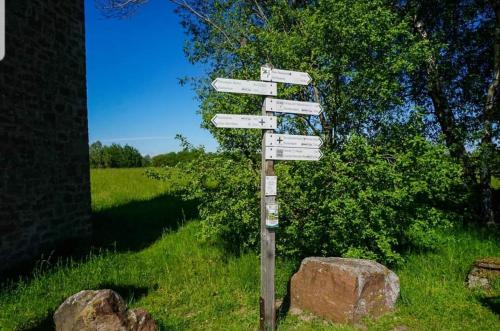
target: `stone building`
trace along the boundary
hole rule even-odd
[[[15,267],[21,263],[38,259],[42,253],[50,251],[62,243],[77,238],[82,239],[90,235],[90,203],[86,85],[84,13],[83,0],[6,0],[6,56],[0,63],[0,271]]]

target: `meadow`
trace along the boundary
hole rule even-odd
[[[256,330],[258,325],[259,274],[259,256],[252,252],[236,255],[219,247],[205,243],[198,236],[200,223],[197,219],[196,206],[182,201],[170,192],[179,182],[163,182],[145,178],[143,169],[92,169],[92,201],[94,230],[93,247],[81,258],[64,258],[40,262],[31,276],[3,282],[0,290],[0,330],[53,330],[52,313],[65,298],[83,289],[111,288],[119,292],[132,307],[142,307],[150,311],[158,322],[161,330]],[[457,228],[441,234],[442,241],[436,251],[418,252],[406,252],[404,265],[396,270],[401,282],[401,294],[396,311],[377,320],[365,320],[364,324],[368,330],[390,330],[403,326],[410,330],[500,330],[500,299],[484,293],[467,290],[464,285],[466,275],[473,260],[478,257],[500,256],[500,242],[489,233],[471,229]],[[308,316],[295,317],[282,310],[278,330],[355,330],[351,327],[335,325]],[[286,297],[288,281],[300,262],[277,258],[277,298]],[[176,180],[182,181],[182,174],[177,174]]]

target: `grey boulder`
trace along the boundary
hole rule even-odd
[[[157,327],[156,323],[150,314],[146,311],[142,309],[135,309],[129,310],[122,297],[117,293],[111,290],[84,290],[66,299],[59,307],[54,314],[54,320],[57,331],[156,331]]]

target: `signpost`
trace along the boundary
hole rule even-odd
[[[323,142],[318,136],[295,135],[277,134],[269,133],[265,135],[266,147],[281,147],[304,148],[314,148],[318,149],[322,146]]]
[[[308,85],[312,80],[309,74],[305,72],[291,71],[272,68],[265,66],[261,66],[261,80],[264,81],[276,82],[303,85]]]
[[[276,99],[267,97],[262,107],[262,116],[250,115],[218,114],[212,118],[212,123],[218,128],[245,128],[262,129],[261,206],[261,281],[260,304],[260,330],[264,331],[275,330],[276,326],[275,295],[275,232],[279,225],[279,206],[276,201],[277,191],[277,178],[274,172],[274,160],[298,160],[315,161],[323,157],[320,148],[323,142],[319,137],[313,136],[277,134],[273,130],[277,128],[277,118],[273,116],[273,112],[289,113],[305,115],[319,115],[323,110],[319,103]],[[218,92],[244,93],[271,96],[277,96],[277,87],[275,83],[218,78],[213,81],[212,85]],[[312,81],[308,73],[276,69],[264,65],[261,69],[261,81],[268,81],[303,85],[307,85]]]
[[[313,115],[317,116],[321,114],[323,110],[319,103],[288,100],[270,98],[266,98],[265,103],[266,111],[271,112],[291,113],[295,114],[308,115]]]
[[[221,128],[235,128],[258,129],[275,129],[277,126],[277,118],[274,116],[266,116],[246,115],[224,114],[216,114],[211,121],[216,127]]]
[[[265,130],[262,134],[261,181],[261,224],[260,228],[261,248],[261,268],[260,311],[260,331],[274,331],[276,327],[275,294],[275,242],[276,230],[279,226],[278,213],[278,207],[276,203],[276,195],[265,195],[266,177],[275,176],[274,169],[274,161],[268,160],[264,157],[264,152],[266,144],[265,134],[274,134],[274,130]],[[263,105],[262,110],[262,115],[271,115],[272,113],[268,112]]]
[[[257,81],[239,80],[233,79],[217,78],[212,82],[212,86],[214,87],[216,91],[221,92],[239,93],[248,94],[262,95],[277,96],[277,85],[273,83]]]

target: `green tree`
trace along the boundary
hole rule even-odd
[[[90,164],[91,168],[101,168],[105,167],[104,162],[104,155],[103,146],[101,142],[99,141],[95,141],[97,142],[92,143],[89,148],[89,156]]]
[[[122,146],[118,144],[113,144],[109,146],[105,146],[99,141],[98,141],[90,145],[89,151],[90,165],[94,168],[114,168],[135,167],[139,167],[143,166],[143,158],[138,150],[128,145]]]
[[[164,154],[157,155],[153,157],[152,161],[154,166],[157,167],[167,166],[172,167],[177,165],[180,163],[186,163],[194,160],[199,157],[203,156],[205,153],[204,147],[202,146],[195,147],[189,142],[187,138],[180,134],[176,134],[175,139],[178,140],[182,150],[178,152],[172,152]]]
[[[259,113],[259,97],[229,95],[214,92],[208,83],[215,77],[257,79],[260,64],[268,63],[280,67],[310,72],[314,80],[313,87],[281,87],[280,97],[320,101],[326,110],[319,120],[305,117],[281,116],[280,130],[296,133],[313,133],[322,135],[328,148],[338,150],[353,132],[373,139],[385,125],[409,118],[415,107],[427,112],[425,132],[428,137],[437,141],[442,135],[450,153],[464,168],[467,183],[473,187],[480,177],[482,216],[486,223],[494,223],[491,198],[491,174],[499,139],[498,73],[500,28],[499,0],[460,0],[456,1],[406,0],[349,1],[345,0],[291,1],[173,0],[191,38],[186,48],[186,54],[191,61],[209,63],[211,79],[194,81],[201,103],[200,112],[203,118],[203,126],[210,130],[225,150],[239,150],[250,158],[260,149],[259,133],[246,130],[215,129],[209,121],[216,112]],[[108,12],[120,13],[126,3],[136,8],[145,2],[138,0],[106,1]],[[472,160],[468,150],[478,149],[479,160]]]
[[[152,165],[152,159],[150,155],[145,155],[143,158],[142,162],[142,166],[145,167],[153,166]]]
[[[429,113],[427,131],[430,136],[435,136],[435,132],[443,134],[451,155],[464,166],[469,185],[475,185],[479,176],[481,191],[481,211],[484,222],[488,224],[494,224],[491,195],[491,175],[494,156],[496,150],[494,141],[498,141],[499,98],[500,36],[500,2],[496,0],[452,1],[409,0],[407,1],[394,1],[394,7],[413,22],[413,29],[415,36],[428,43],[432,50],[425,61],[412,75],[412,96],[416,103]],[[478,146],[479,162],[473,162],[470,155],[466,150],[466,146]]]
[[[331,149],[339,149],[352,132],[369,137],[376,135],[382,122],[398,121],[402,116],[408,116],[409,108],[405,106],[405,76],[414,69],[419,61],[424,61],[428,52],[427,42],[418,41],[411,32],[411,23],[395,12],[383,0],[365,1],[327,1],[236,1],[232,0],[188,1],[176,1],[182,22],[190,36],[185,52],[190,61],[209,63],[209,79],[190,80],[195,85],[201,104],[202,125],[213,134],[223,149],[239,151],[251,159],[260,148],[260,133],[254,130],[215,129],[210,121],[215,113],[260,113],[262,97],[216,93],[210,84],[217,76],[244,79],[258,79],[261,64],[268,63],[277,67],[310,72],[314,84],[308,87],[292,86],[280,86],[279,94],[282,98],[321,102],[325,111],[319,118],[283,115],[280,121],[280,131],[305,134],[312,133],[323,136],[326,146]],[[119,9],[115,1],[106,7]],[[136,5],[141,5],[141,1],[131,1]]]

